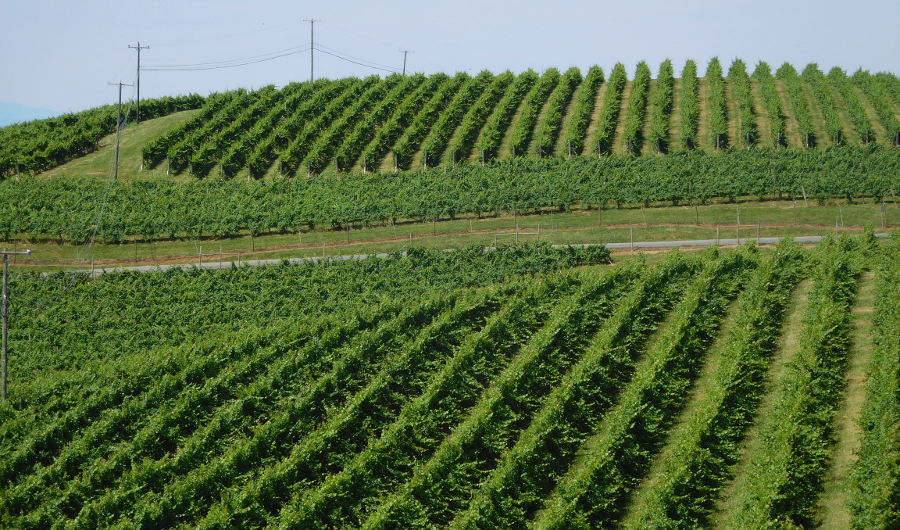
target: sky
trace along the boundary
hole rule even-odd
[[[607,75],[618,61],[632,74],[638,61],[648,61],[655,78],[660,62],[672,59],[677,76],[687,59],[697,60],[701,76],[709,59],[717,55],[726,69],[734,58],[744,59],[751,70],[758,61],[768,61],[774,70],[786,60],[799,69],[814,61],[825,71],[836,65],[851,73],[858,68],[900,74],[896,27],[900,17],[900,3],[895,0],[817,1],[768,0],[749,2],[690,0],[677,2],[656,0],[543,2],[526,0],[384,1],[339,0],[319,1],[258,0],[253,2],[190,0],[117,1],[3,0],[0,6],[0,101],[63,112],[80,110],[116,101],[117,89],[108,82],[135,82],[137,53],[127,45],[150,46],[141,52],[141,98],[212,92],[308,80],[310,73],[310,24],[303,19],[315,19],[315,38],[314,77],[385,75],[403,67],[403,49],[414,51],[408,55],[407,72],[493,71],[580,67],[584,73],[591,65],[599,64]],[[288,54],[276,59],[238,67],[183,71],[152,71],[152,66],[215,63],[273,56]],[[134,98],[134,87],[124,87],[123,100]]]

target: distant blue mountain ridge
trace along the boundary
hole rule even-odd
[[[31,107],[16,103],[0,102],[0,127],[22,122],[53,117],[63,114],[64,113],[42,108]]]

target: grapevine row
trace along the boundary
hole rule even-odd
[[[584,151],[586,135],[596,103],[598,91],[604,80],[603,70],[596,65],[590,68],[582,83],[579,94],[567,132],[567,145],[572,154],[580,154]]]
[[[737,461],[740,442],[752,421],[763,390],[763,383],[781,328],[781,320],[786,310],[791,290],[802,273],[803,258],[800,247],[786,240],[776,249],[775,254],[763,262],[751,279],[739,300],[739,307],[734,326],[723,347],[722,357],[700,407],[676,440],[668,458],[661,463],[660,479],[647,491],[645,502],[633,526],[658,528],[676,526],[691,520],[705,527],[715,506],[717,493],[729,477],[732,465]]]
[[[883,251],[877,276],[873,338],[875,346],[866,381],[866,396],[859,424],[862,432],[858,459],[852,471],[852,494],[850,505],[853,516],[852,525],[854,529],[888,529],[900,525],[900,489],[897,485],[900,481],[900,377],[900,313],[896,310],[900,305],[900,263],[896,259],[899,241],[894,237]]]
[[[843,70],[838,67],[834,67],[829,72],[827,77],[831,83],[841,94],[850,117],[850,119],[861,143],[866,144],[875,139],[871,124],[852,83]]]
[[[639,279],[601,328],[577,363],[547,398],[545,404],[514,445],[502,457],[498,466],[487,478],[466,509],[451,523],[450,528],[525,527],[528,522],[528,515],[537,511],[560,477],[575,458],[578,449],[589,435],[595,422],[612,406],[614,397],[632,374],[641,345],[657,325],[657,321],[672,304],[674,296],[683,290],[685,280],[692,272],[686,261],[670,259],[658,269]]]
[[[359,122],[354,129],[340,145],[335,154],[336,162],[339,170],[346,170],[353,166],[362,151],[372,140],[381,126],[386,124],[400,104],[412,93],[416,93],[426,80],[424,74],[415,74],[400,84],[393,90],[370,112],[366,114],[364,119]]]
[[[308,122],[333,99],[338,97],[344,91],[353,87],[357,81],[352,78],[332,83],[323,80],[319,80],[305,86],[303,90],[294,101],[289,113],[253,148],[249,155],[247,163],[249,176],[253,178],[261,178],[271,166],[282,150],[286,148]]]
[[[738,109],[740,128],[740,133],[745,146],[750,146],[756,143],[757,139],[757,126],[752,91],[749,78],[746,71],[746,64],[738,58],[732,64],[729,69],[728,77],[731,82],[733,93],[738,105]]]
[[[407,96],[390,118],[376,133],[373,139],[363,152],[361,164],[365,172],[371,167],[376,167],[377,163],[386,155],[390,148],[413,121],[421,110],[430,100],[436,90],[440,90],[451,82],[450,78],[444,74],[436,74],[431,76],[416,90]]]
[[[623,141],[625,152],[632,154],[639,154],[643,144],[643,130],[651,77],[651,72],[646,62],[641,61],[637,66],[634,80],[632,84],[626,116]]]
[[[231,91],[210,95],[203,106],[193,117],[170,130],[165,134],[158,137],[145,146],[142,150],[142,161],[150,167],[153,167],[166,158],[169,149],[209,121],[218,112],[238,93]]]
[[[190,158],[190,163],[193,175],[200,177],[206,176],[230,146],[234,145],[260,118],[270,110],[271,106],[278,104],[283,96],[285,91],[276,91],[273,84],[259,90],[257,97],[253,103],[237,115],[234,120],[195,151]]]
[[[342,404],[347,395],[360,387],[388,352],[401,346],[418,327],[429,321],[453,302],[452,297],[444,298],[435,297],[411,308],[376,328],[360,335],[358,339],[336,351],[328,352],[333,364],[319,378],[300,377],[286,385],[298,396],[280,404],[260,427],[232,442],[220,454],[206,455],[194,463],[178,454],[160,459],[132,471],[102,496],[91,500],[78,515],[77,527],[89,527],[128,505],[133,521],[144,526],[165,526],[175,513],[184,513],[188,506],[199,507],[210,502],[214,487],[227,488],[235,481],[241,481],[243,473],[260,465],[262,459],[288,455],[295,442],[322,420],[329,409]],[[136,486],[147,483],[150,477],[173,472],[180,471],[169,482],[156,484],[152,490],[143,489],[137,496]],[[338,387],[344,392],[334,392]]]
[[[839,144],[843,142],[843,129],[837,111],[836,105],[832,97],[831,86],[824,75],[815,63],[810,63],[804,70],[802,76],[805,81],[809,84],[818,103],[821,111],[824,117],[826,133],[831,141],[835,144]]]
[[[561,76],[558,70],[554,68],[548,68],[536,83],[526,97],[522,105],[522,109],[513,128],[510,149],[513,157],[520,156],[526,154],[541,109],[551,94],[562,82]]]
[[[590,451],[582,465],[571,469],[559,482],[556,493],[547,502],[532,527],[541,530],[576,527],[585,528],[606,528],[614,526],[622,515],[628,495],[652,463],[653,452],[664,439],[675,414],[683,406],[690,381],[699,368],[703,359],[702,353],[710,344],[723,317],[730,297],[734,295],[746,271],[755,264],[755,258],[744,251],[711,260],[675,309],[670,328],[636,366],[634,376],[619,396],[618,403],[604,416],[590,445]]]
[[[652,101],[653,111],[650,122],[650,139],[657,154],[661,154],[667,151],[669,142],[669,132],[671,115],[674,97],[674,72],[671,60],[666,59],[660,66]]]
[[[739,506],[728,518],[725,526],[737,528],[761,528],[780,521],[796,525],[811,525],[816,517],[816,500],[821,489],[824,472],[827,466],[832,425],[844,384],[844,373],[849,349],[850,307],[855,292],[858,263],[852,253],[861,251],[850,248],[855,242],[826,240],[817,250],[813,279],[800,337],[800,350],[780,383],[779,397],[761,432],[762,447],[750,457],[744,470],[748,479],[744,487],[734,490]]]
[[[367,530],[380,529],[409,528],[416,520],[437,526],[447,525],[459,511],[465,508],[471,495],[475,493],[486,472],[493,468],[504,448],[515,440],[524,423],[539,407],[548,391],[555,385],[584,343],[599,319],[606,316],[616,282],[604,276],[588,277],[579,289],[559,302],[545,319],[543,327],[532,336],[502,373],[479,398],[467,417],[446,436],[429,460],[418,466],[414,475],[392,495],[385,499],[359,527]]]
[[[245,132],[227,148],[221,158],[222,173],[229,177],[234,177],[240,169],[248,166],[248,159],[259,145],[271,135],[281,121],[289,116],[289,108],[293,109],[311,93],[314,85],[309,83],[292,83],[285,87],[280,99],[282,103],[277,102]]]
[[[326,166],[333,157],[337,148],[339,148],[348,132],[353,128],[362,116],[368,113],[377,105],[379,100],[400,93],[416,79],[394,74],[379,82],[375,82],[370,88],[361,94],[355,102],[343,111],[339,118],[322,128],[310,147],[301,166],[305,165],[309,173],[319,173]]]
[[[451,79],[449,83],[441,86],[422,109],[418,113],[412,123],[403,133],[391,149],[395,157],[395,168],[407,168],[412,161],[413,154],[425,139],[445,107],[450,104],[458,93],[471,90],[472,85],[478,85],[479,81],[464,73],[459,73]]]
[[[500,147],[503,136],[513,119],[515,113],[523,99],[528,95],[540,78],[533,70],[528,70],[518,76],[515,82],[508,88],[488,119],[484,130],[481,134],[480,148],[484,154],[482,159],[495,157]]]
[[[168,149],[167,156],[171,170],[175,172],[179,172],[188,167],[195,152],[220,131],[227,127],[243,110],[254,102],[258,93],[249,92],[239,89],[226,105],[212,116],[210,120],[204,122],[202,126],[183,138]]]
[[[470,108],[466,113],[455,135],[454,141],[449,148],[449,159],[451,163],[455,163],[461,159],[465,159],[470,155],[479,134],[489,117],[491,113],[502,99],[509,88],[516,80],[516,76],[508,71],[497,76],[477,101]]]
[[[383,431],[379,439],[351,459],[341,471],[328,477],[318,488],[305,491],[297,503],[290,507],[284,518],[294,521],[312,517],[320,518],[321,523],[360,525],[373,501],[393,490],[412,473],[416,463],[426,459],[454,426],[463,419],[468,403],[483,390],[483,384],[492,380],[514,354],[521,343],[531,334],[556,298],[568,290],[567,286],[551,286],[542,282],[531,286],[519,295],[511,298],[489,319],[478,333],[468,337],[451,360],[439,370],[423,393],[405,406],[395,421]]]
[[[894,146],[900,144],[900,121],[895,114],[890,98],[876,79],[867,72],[860,69],[852,77],[852,82],[864,92],[869,102],[874,109],[882,125],[884,126],[891,141]]]
[[[423,148],[423,166],[427,167],[430,161],[432,165],[437,165],[446,149],[455,130],[464,117],[468,109],[472,107],[486,90],[491,90],[490,86],[494,81],[494,76],[486,70],[480,73],[469,83],[462,88],[442,112],[432,127],[428,139]]]
[[[798,132],[801,137],[804,146],[808,148],[815,144],[815,137],[812,125],[812,120],[806,98],[805,90],[801,81],[800,77],[794,67],[785,62],[776,73],[776,78],[786,84],[788,91],[789,100],[795,117],[798,123]]]
[[[627,80],[627,75],[623,63],[617,63],[612,70],[604,96],[603,103],[592,144],[597,146],[598,154],[610,153],[612,149],[616,125],[620,112],[623,93]]]
[[[775,84],[771,70],[768,64],[762,61],[757,64],[752,76],[758,82],[762,96],[764,105],[767,111],[773,143],[776,149],[787,144],[786,140],[785,119],[783,110],[781,97]]]
[[[352,103],[361,98],[382,81],[376,76],[371,76],[363,80],[353,80],[349,85],[338,97],[329,100],[329,103],[304,124],[298,133],[281,153],[279,157],[281,173],[294,174],[299,171],[301,162],[305,159],[311,148],[322,133],[328,130],[330,124],[337,120]],[[313,109],[314,113],[320,109]]]
[[[561,129],[566,110],[577,87],[582,81],[581,73],[577,67],[572,67],[564,73],[559,83],[547,102],[547,108],[543,120],[535,134],[533,151],[540,156],[553,154],[553,149]]]
[[[725,147],[729,144],[728,131],[727,108],[725,84],[722,74],[722,68],[718,58],[714,57],[707,66],[706,77],[708,85],[709,126],[710,142],[717,150]]]
[[[682,87],[679,118],[680,122],[680,141],[686,149],[694,148],[698,143],[699,118],[700,114],[699,83],[697,76],[697,67],[695,61],[687,60],[682,72]]]

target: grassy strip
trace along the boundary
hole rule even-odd
[[[730,468],[737,460],[739,447],[745,431],[751,423],[761,394],[771,355],[776,347],[783,316],[790,298],[790,291],[802,273],[803,254],[798,245],[785,241],[757,270],[740,299],[739,311],[732,331],[724,346],[722,358],[703,402],[684,430],[685,436],[675,441],[669,459],[662,463],[659,480],[648,490],[643,509],[632,526],[636,528],[685,528],[706,527],[718,493],[729,475]]]
[[[637,66],[634,80],[631,89],[624,127],[623,142],[626,152],[634,154],[640,153],[643,143],[643,131],[650,85],[651,73],[647,63],[641,60]]]
[[[709,129],[711,145],[718,149],[724,149],[729,144],[728,132],[727,105],[724,80],[722,76],[722,68],[718,58],[714,56],[707,65],[706,77],[709,88],[708,101],[710,118]]]
[[[702,352],[711,344],[731,298],[735,294],[747,271],[755,266],[756,258],[750,250],[728,254],[711,262],[676,307],[672,327],[638,365],[633,379],[624,390],[617,405],[603,418],[595,441],[585,462],[571,469],[559,482],[558,494],[551,496],[532,527],[537,529],[576,528],[605,528],[614,526],[624,513],[630,492],[650,467],[654,450],[661,443],[687,396],[691,380],[702,363]]]
[[[859,270],[857,242],[848,239],[837,241],[829,238],[817,250],[812,286],[800,339],[800,350],[781,382],[781,399],[775,403],[770,421],[763,430],[761,450],[749,458],[746,469],[748,480],[742,489],[735,492],[739,507],[726,519],[725,526],[731,528],[769,528],[774,524],[807,526],[815,524],[816,501],[822,485],[822,478],[828,463],[829,446],[834,416],[844,383],[844,373],[850,341],[850,310]]]
[[[731,82],[738,105],[740,128],[742,140],[747,147],[756,143],[758,134],[752,91],[749,78],[746,71],[746,65],[741,59],[735,59],[729,69],[728,77]]]
[[[674,97],[674,73],[671,60],[666,59],[660,66],[653,98],[653,111],[650,124],[650,141],[655,143],[655,149],[658,154],[666,152],[669,144],[669,130]]]
[[[764,104],[767,110],[772,138],[776,149],[787,145],[785,123],[785,118],[782,106],[782,101],[777,89],[770,67],[766,62],[760,61],[753,72],[752,76],[759,83],[760,91],[762,95]]]
[[[895,259],[900,249],[900,239],[893,237],[884,253],[877,276],[874,324],[874,338],[875,346],[866,384],[866,398],[859,424],[862,431],[862,445],[852,473],[853,490],[850,505],[853,516],[852,527],[860,530],[897,528],[900,524],[900,436],[900,311],[900,263]]]

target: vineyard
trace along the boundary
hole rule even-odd
[[[675,71],[669,59],[659,65],[655,81],[649,64],[640,62],[630,82],[623,64],[616,64],[607,77],[602,68],[593,66],[584,74],[574,66],[563,73],[552,67],[540,75],[530,70],[519,74],[482,72],[473,77],[466,73],[358,78],[297,83],[213,94],[143,101],[144,120],[198,107],[200,111],[143,145],[141,168],[165,167],[166,173],[220,178],[310,175],[482,164],[524,157],[660,154],[702,148],[718,152],[743,149],[777,149],[796,146],[827,148],[837,145],[866,145],[897,146],[900,138],[900,80],[894,74],[857,71],[851,75],[835,66],[826,75],[814,62],[799,71],[786,62],[773,74],[769,64],[760,61],[749,76],[747,65],[740,58],[725,66],[715,57],[706,66],[705,77],[698,77],[697,64],[689,59],[681,69],[680,94],[675,98]],[[0,176],[36,174],[96,150],[101,137],[115,131],[115,107],[108,106],[48,120],[41,120],[0,129]],[[729,104],[737,109],[730,119]]]
[[[775,71],[762,61],[751,70],[739,59],[726,67],[714,57],[701,78],[695,61],[687,61],[677,79],[671,60],[662,62],[653,80],[651,66],[641,61],[631,82],[622,63],[607,74],[599,67],[542,72],[415,75],[322,80],[216,94],[144,101],[144,118],[167,115],[173,122],[140,145],[140,159],[123,159],[121,173],[134,176],[115,182],[65,169],[67,159],[104,156],[106,146],[94,154],[102,135],[115,131],[113,106],[0,129],[0,235],[3,239],[56,240],[82,244],[96,231],[100,241],[191,239],[338,229],[354,224],[366,226],[478,216],[659,204],[700,204],[751,199],[878,201],[896,196],[900,181],[900,79],[890,73],[823,71],[814,63],[799,72],[787,62]],[[62,164],[49,180],[40,174]]]
[[[891,528],[900,523],[896,508],[898,467],[896,406],[900,237],[879,245],[870,232],[865,237],[830,239],[809,250],[787,240],[772,250],[751,246],[689,254],[673,252],[650,263],[644,256],[609,267],[610,253],[601,247],[555,249],[546,244],[442,252],[411,249],[408,256],[314,265],[112,274],[89,280],[86,276],[15,274],[13,314],[10,403],[0,407],[0,515],[6,528],[503,528],[738,528],[811,527],[845,516],[855,528]],[[861,449],[850,463],[832,449],[848,435],[836,426],[849,392],[864,392],[855,440]],[[874,346],[867,350],[853,330],[872,325]],[[865,383],[846,374],[864,358]],[[835,482],[832,468],[849,465],[853,472]],[[827,502],[836,487],[847,495],[847,503]]]

